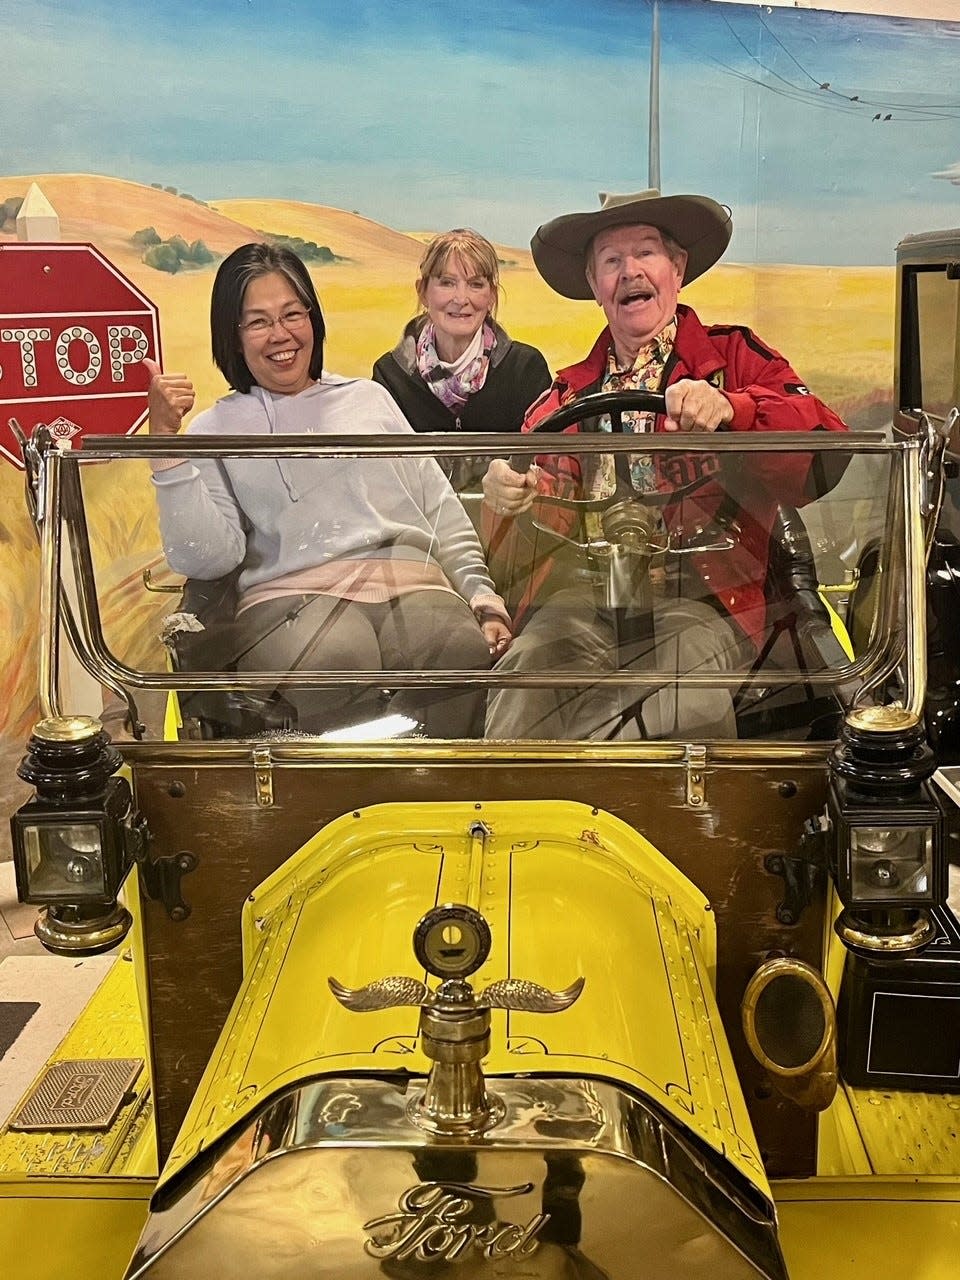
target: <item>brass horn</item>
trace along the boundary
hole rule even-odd
[[[767,1072],[778,1091],[801,1107],[818,1111],[826,1109],[834,1098],[837,1087],[836,1014],[832,997],[821,975],[808,964],[790,957],[779,957],[767,961],[757,969],[747,986],[741,1004],[742,1023],[748,1046],[755,1059]]]

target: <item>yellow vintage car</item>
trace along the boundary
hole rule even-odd
[[[317,1280],[321,1277],[571,1277],[614,1280],[954,1280],[960,1256],[960,923],[948,903],[959,791],[947,755],[928,746],[926,561],[950,473],[955,384],[930,414],[914,382],[894,432],[656,439],[649,452],[665,472],[690,459],[710,483],[659,502],[572,494],[525,517],[523,574],[562,557],[617,645],[603,660],[519,669],[253,672],[196,666],[216,632],[217,593],[166,571],[155,519],[147,510],[122,562],[103,551],[116,486],[146,486],[150,459],[250,455],[266,468],[291,458],[325,484],[341,484],[391,455],[444,465],[490,549],[475,481],[503,437],[345,437],[96,439],[63,453],[41,432],[26,448],[42,558],[41,719],[20,769],[36,793],[12,820],[20,897],[41,907],[37,933],[57,955],[116,957],[95,995],[0,1132],[0,1249],[5,1275],[78,1280]],[[762,547],[767,632],[755,651],[707,672],[639,661],[645,620],[689,590],[689,565],[703,573],[746,548],[784,465],[801,457],[809,479],[803,506],[778,505],[775,545]],[[563,735],[503,738],[483,720],[473,738],[426,738],[417,707],[449,696],[541,701],[545,690],[570,712]],[[132,737],[116,741],[61,698],[62,637],[131,715]],[[526,445],[541,461],[629,457],[629,436],[563,433],[565,419]],[[913,248],[902,261],[902,296],[925,299],[920,318],[958,295],[950,261]],[[298,726],[286,695],[293,686],[328,691],[341,708],[328,730]],[[735,733],[698,736],[694,710],[720,693],[730,703]],[[630,400],[587,408],[616,416],[637,407]]]

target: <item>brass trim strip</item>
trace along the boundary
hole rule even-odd
[[[497,433],[458,433],[441,435],[442,448],[436,434],[403,436],[361,435],[325,435],[301,434],[277,437],[223,435],[219,436],[136,437],[84,436],[83,450],[70,455],[75,464],[105,460],[236,456],[273,458],[287,456],[338,457],[442,455],[456,457],[480,454],[503,455],[504,437]],[[820,433],[780,432],[751,436],[744,433],[714,434],[707,440],[693,441],[685,433],[657,435],[657,452],[747,453],[752,452],[823,452],[880,453],[902,451],[910,442],[886,440],[881,432]],[[628,453],[635,450],[629,436],[547,433],[516,438],[517,451],[526,454],[562,453],[566,455]]]
[[[506,742],[495,744],[482,744],[472,741],[426,743],[422,740],[340,744],[314,739],[270,742],[271,761],[274,767],[313,765],[324,768],[334,763],[381,768],[386,760],[402,768],[420,765],[468,764],[535,765],[568,761],[583,764],[660,765],[687,765],[684,744]],[[124,757],[133,764],[202,767],[220,767],[232,763],[250,764],[253,739],[123,743]],[[753,769],[761,763],[772,767],[806,764],[819,768],[825,765],[835,743],[722,742],[706,744],[706,765],[721,763]]]

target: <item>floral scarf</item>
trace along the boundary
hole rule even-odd
[[[483,387],[488,372],[490,355],[496,340],[495,330],[487,319],[463,358],[452,365],[442,362],[436,350],[434,325],[428,319],[417,338],[417,365],[420,374],[434,395],[451,411],[459,410],[470,397]]]

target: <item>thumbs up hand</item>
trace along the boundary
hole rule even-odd
[[[183,416],[192,409],[195,401],[195,390],[188,376],[182,373],[162,373],[156,361],[146,358],[142,361],[150,376],[148,392],[148,418],[150,434],[172,436],[178,434]]]

